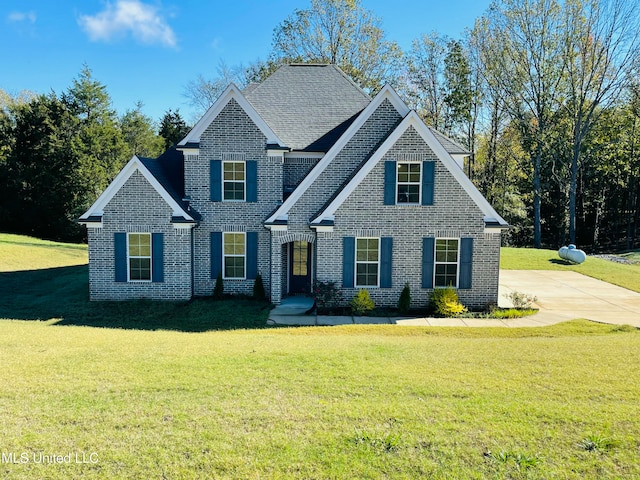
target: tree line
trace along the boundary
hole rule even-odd
[[[504,239],[507,244],[557,247],[568,242],[577,243],[587,249],[630,249],[638,245],[640,213],[640,160],[638,156],[638,120],[640,112],[639,59],[640,11],[637,0],[495,0],[481,17],[456,40],[434,31],[422,34],[406,52],[386,38],[379,18],[362,6],[360,0],[312,0],[309,8],[295,11],[275,28],[270,56],[247,67],[220,64],[213,79],[198,78],[187,86],[187,94],[194,106],[206,109],[229,82],[243,86],[263,79],[283,62],[334,62],[372,95],[386,83],[391,84],[427,123],[458,141],[472,153],[465,168],[468,175],[512,227]]]
[[[212,78],[198,77],[184,88],[189,101],[203,113],[230,82],[242,87],[263,80],[283,63],[335,63],[372,96],[385,84],[390,84],[427,123],[464,145],[471,152],[465,172],[512,227],[504,239],[510,245],[556,248],[571,241],[590,251],[633,249],[640,239],[640,159],[638,155],[640,104],[639,66],[640,18],[639,0],[495,0],[481,17],[456,40],[434,31],[420,35],[406,52],[386,37],[380,18],[363,7],[360,0],[311,0],[308,9],[297,9],[274,28],[270,56],[246,66],[220,63]],[[59,97],[48,95],[0,106],[0,225],[21,231],[40,225],[33,233],[50,238],[61,236],[51,222],[61,222],[60,231],[79,232],[69,221],[90,204],[133,153],[153,156],[171,144],[167,132],[156,134],[138,107],[119,118],[110,109],[106,90],[84,70],[69,90]],[[169,110],[163,121],[179,130],[185,123]]]
[[[92,204],[132,156],[155,157],[186,135],[188,128],[178,111],[168,110],[158,125],[142,113],[141,102],[119,117],[111,107],[111,101],[105,86],[93,78],[89,68],[85,66],[70,87],[60,95],[53,93],[45,95],[24,94],[14,97],[0,91],[0,230],[32,235],[42,238],[66,241],[81,241],[85,235],[84,231],[75,220]]]

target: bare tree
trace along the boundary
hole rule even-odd
[[[503,105],[513,119],[518,123],[533,170],[532,184],[533,188],[534,246],[538,249],[541,245],[541,197],[542,193],[541,168],[546,138],[552,128],[552,117],[559,105],[560,86],[565,74],[564,61],[564,45],[561,34],[562,21],[561,8],[556,0],[500,0],[492,5],[486,20],[489,33],[483,46],[483,54],[488,76],[501,93]]]
[[[569,203],[569,236],[572,243],[576,241],[576,211],[578,176],[582,160],[582,146],[585,138],[593,127],[601,111],[616,102],[624,90],[630,87],[638,70],[640,30],[639,10],[637,1],[623,0],[566,0],[564,19],[566,77],[567,81],[567,94],[564,104],[572,123],[572,150],[570,170]]]
[[[229,85],[233,83],[240,87],[246,86],[247,81],[246,79],[245,70],[242,66],[230,67],[223,61],[220,61],[216,69],[216,75],[212,78],[208,79],[201,75],[187,84],[184,90],[184,95],[187,99],[190,105],[197,108],[196,116],[199,117],[213,104],[218,97]]]
[[[442,36],[435,32],[424,34],[419,38],[413,41],[411,51],[408,55],[408,79],[411,85],[410,97],[424,121],[438,130],[443,129],[445,122],[445,101],[444,72],[444,63],[447,52],[446,48],[449,40],[446,36]]]

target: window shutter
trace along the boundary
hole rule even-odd
[[[127,250],[127,234],[125,233],[116,232],[114,235],[115,275],[115,282],[128,282]]]
[[[434,205],[434,195],[435,173],[435,161],[425,161],[422,165],[423,170],[422,175],[422,205]]]
[[[343,237],[343,288],[353,288],[354,284],[355,253],[355,237]]]
[[[380,281],[380,288],[392,288],[392,261],[393,241],[393,237],[381,237],[381,248]]]
[[[249,161],[246,161],[246,202],[257,202],[257,161],[253,160]]]
[[[215,280],[222,271],[222,232],[211,232],[210,244],[211,244],[210,254],[211,270],[211,278]]]
[[[395,161],[385,161],[384,193],[384,205],[396,205],[396,175],[397,169]]]
[[[460,248],[460,261],[459,284],[459,289],[470,289],[472,286],[472,268],[473,246],[473,238],[462,238]]]
[[[434,272],[434,260],[435,238],[431,237],[423,237],[422,260],[422,288],[433,288]]]
[[[222,162],[219,160],[210,160],[210,200],[216,202],[222,201]]]
[[[163,246],[163,233],[152,233],[152,281],[157,283],[164,282],[164,269]]]
[[[246,235],[246,279],[254,279],[257,277],[258,265],[258,232],[247,232]]]

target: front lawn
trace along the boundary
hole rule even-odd
[[[502,247],[501,252],[501,261],[500,268],[507,270],[558,270],[563,271],[570,270],[635,291],[640,293],[640,263],[628,265],[588,256],[585,262],[579,265],[568,262],[559,258],[557,251],[540,249]]]
[[[528,479],[639,478],[640,419],[637,412],[640,333],[632,329],[577,321],[551,327],[531,329],[459,329],[362,326],[190,333],[59,326],[54,322],[0,321],[0,421],[2,428],[2,453],[26,454],[27,463],[0,463],[0,474],[6,478],[245,478],[284,479],[367,478],[446,479],[463,478]],[[35,464],[40,455],[73,455],[71,463]]]

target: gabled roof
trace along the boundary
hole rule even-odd
[[[187,147],[191,144],[198,144],[202,134],[211,123],[221,112],[224,108],[233,98],[240,106],[267,138],[267,144],[274,144],[283,147],[287,146],[265,121],[243,94],[237,86],[231,84],[218,98],[201,119],[196,124],[183,140],[178,143],[178,147]]]
[[[476,204],[484,215],[485,224],[489,224],[496,228],[508,228],[507,224],[486,200],[460,168],[452,157],[438,140],[432,131],[424,124],[415,111],[411,111],[387,138],[382,144],[333,199],[330,203],[321,210],[311,222],[311,226],[318,226],[334,220],[334,215],[337,210],[374,167],[388,152],[406,131],[409,127],[413,127],[416,131]]]
[[[131,159],[89,209],[77,221],[82,224],[100,222],[102,218],[105,207],[131,176],[134,172],[139,171],[169,206],[172,210],[172,220],[181,223],[195,223],[201,219],[200,215],[195,211],[182,199],[181,186],[183,181],[181,173],[182,165],[181,154],[171,149],[157,159],[140,158],[134,155]]]
[[[304,193],[323,172],[331,162],[342,150],[345,146],[384,101],[388,100],[399,113],[403,117],[409,113],[409,109],[394,90],[391,86],[386,85],[348,127],[339,139],[333,144],[331,148],[304,179],[300,183],[292,193],[283,203],[265,222],[265,224],[274,224],[275,221],[286,219],[289,211],[302,196]]]
[[[246,98],[277,135],[293,150],[306,151],[327,152],[335,142],[345,131],[358,115],[371,101],[370,97],[336,66],[329,64],[294,64],[282,66],[260,84],[252,84],[243,91]]]

